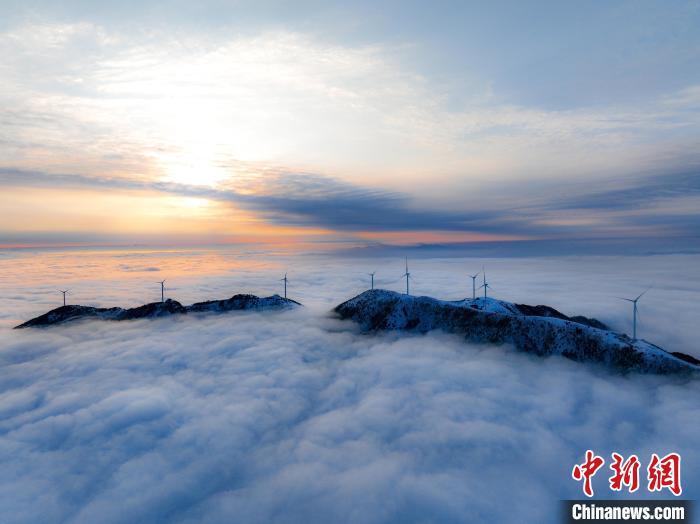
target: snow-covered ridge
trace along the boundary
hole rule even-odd
[[[174,300],[169,299],[164,302],[149,303],[139,307],[126,309],[120,307],[104,308],[76,305],[62,306],[15,327],[15,329],[31,327],[43,327],[81,319],[90,319],[119,321],[143,318],[154,318],[172,315],[192,313],[219,313],[231,311],[250,310],[262,311],[267,310],[278,310],[296,307],[302,305],[296,301],[275,295],[263,298],[247,294],[238,294],[228,299],[199,302],[186,307]]]
[[[550,307],[518,305],[490,298],[449,302],[427,297],[415,297],[384,290],[371,290],[363,293],[337,306],[334,311],[342,318],[351,319],[367,330],[409,330],[424,332],[437,329],[462,334],[471,342],[499,344],[508,343],[523,351],[543,356],[558,354],[577,361],[600,363],[616,370],[658,373],[690,373],[700,371],[697,360],[690,356],[677,353],[673,354],[643,340],[634,341],[625,335],[612,332],[597,320],[580,317],[568,317]]]

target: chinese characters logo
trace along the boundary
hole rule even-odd
[[[675,496],[680,496],[682,492],[680,476],[681,458],[678,453],[670,453],[660,458],[655,452],[651,456],[647,469],[647,489],[651,492],[667,489]],[[640,461],[636,455],[631,455],[626,459],[620,454],[613,452],[611,456],[613,460],[609,467],[613,474],[608,478],[610,490],[621,491],[625,486],[631,494],[640,488]],[[577,481],[583,481],[583,493],[590,498],[594,495],[592,484],[592,479],[605,463],[605,458],[595,455],[593,451],[587,449],[584,462],[573,467],[572,478]]]

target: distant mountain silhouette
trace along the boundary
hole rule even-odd
[[[46,327],[71,321],[83,319],[90,319],[120,321],[144,318],[155,318],[173,315],[192,313],[219,313],[240,310],[257,310],[257,311],[286,309],[301,306],[299,302],[276,295],[263,298],[247,294],[238,294],[228,299],[199,302],[188,306],[184,306],[175,300],[169,299],[164,302],[155,302],[128,309],[118,307],[108,308],[100,308],[78,305],[68,305],[57,308],[15,327],[17,329],[32,327]]]

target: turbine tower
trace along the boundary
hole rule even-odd
[[[617,297],[623,300],[633,303],[633,341],[637,341],[636,331],[637,333],[637,322],[638,310],[637,301],[652,287],[648,288],[638,296],[633,299]]]
[[[157,282],[158,283],[161,285],[161,301],[163,304],[164,300],[164,286],[165,280]]]
[[[66,294],[70,291],[68,290],[59,290],[63,295],[63,305],[65,308],[66,304]]]
[[[476,290],[476,288],[475,283],[476,279],[480,273],[480,272],[474,275],[469,275],[473,282],[473,300],[475,300],[476,296],[475,294]]]
[[[369,273],[369,275],[371,278],[371,290],[375,289],[374,288],[374,277],[376,273],[376,271]]]
[[[286,272],[285,275],[283,279],[280,280],[284,282],[284,297],[286,300],[287,296],[287,285],[288,281],[287,274]]]
[[[480,287],[479,289],[483,288],[484,290],[484,299],[488,298],[487,297],[487,290],[491,288],[490,284],[487,282],[485,270],[486,269],[482,269],[483,277],[483,283]]]
[[[401,276],[406,278],[406,294],[410,296],[409,289],[409,284],[410,274],[408,270],[407,258],[406,256],[405,265],[405,273]]]

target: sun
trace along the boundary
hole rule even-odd
[[[186,185],[207,186],[213,187],[229,176],[226,170],[216,165],[213,155],[199,154],[194,154],[178,155],[165,161],[164,166],[165,175],[164,180],[169,182]]]

